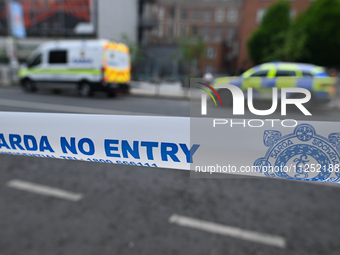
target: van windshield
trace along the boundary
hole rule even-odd
[[[35,59],[36,59],[40,52],[37,48],[36,50],[33,51],[29,56],[26,61],[29,66]]]
[[[125,68],[123,69],[129,68],[129,55],[126,53],[120,51],[112,50],[108,50],[106,53],[107,61],[107,65],[111,67],[118,68]]]

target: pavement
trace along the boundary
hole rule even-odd
[[[133,95],[146,96],[163,97],[168,98],[189,99],[189,89],[187,88],[183,88],[180,82],[174,82],[170,83],[164,82],[157,84],[158,83],[132,81],[131,84],[131,94]]]

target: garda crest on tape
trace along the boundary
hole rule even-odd
[[[333,133],[329,134],[328,138],[322,136],[316,133],[315,128],[309,124],[300,124],[295,129],[293,133],[282,136],[281,131],[271,130],[264,131],[263,140],[264,144],[268,149],[265,156],[258,159],[254,162],[254,166],[256,166],[259,172],[263,173],[266,177],[275,177],[289,179],[312,181],[339,182],[340,178],[340,133]]]

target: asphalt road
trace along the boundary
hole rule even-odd
[[[261,178],[192,179],[187,171],[138,167],[18,156],[0,155],[0,255],[54,255],[159,254],[199,254],[203,255],[236,254],[328,254],[340,254],[340,202],[340,186]],[[0,89],[0,111],[65,112],[119,114],[141,114],[183,116],[189,116],[189,102],[184,100],[130,96],[109,99],[100,94],[93,98],[79,98],[73,93],[53,94],[46,91],[35,94],[25,94],[17,89]],[[319,110],[315,115],[328,120],[337,120],[340,115],[337,110]]]

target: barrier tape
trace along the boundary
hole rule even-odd
[[[189,118],[161,117],[126,116],[70,114],[26,113],[0,112],[1,121],[0,136],[0,153],[75,160],[123,164],[180,169],[190,169],[190,131]]]
[[[191,118],[191,141],[201,145],[195,156],[191,169],[199,173],[225,173],[251,176],[272,177],[288,179],[309,181],[340,182],[340,175],[340,126],[338,122],[331,122],[304,121],[269,119],[265,120],[255,119],[250,120],[244,119],[223,119],[201,118]]]
[[[233,120],[219,120],[207,118],[99,115],[0,112],[1,125],[0,132],[0,153],[7,154],[97,162],[165,168],[189,170],[200,173],[218,173],[241,174],[250,176],[273,177],[300,180],[335,182],[340,182],[340,132],[339,123],[333,122],[319,122],[293,121],[289,126],[276,119],[275,126],[273,120],[267,122],[260,120],[234,120],[234,126],[227,124]],[[262,126],[255,127],[255,121],[264,122]]]

